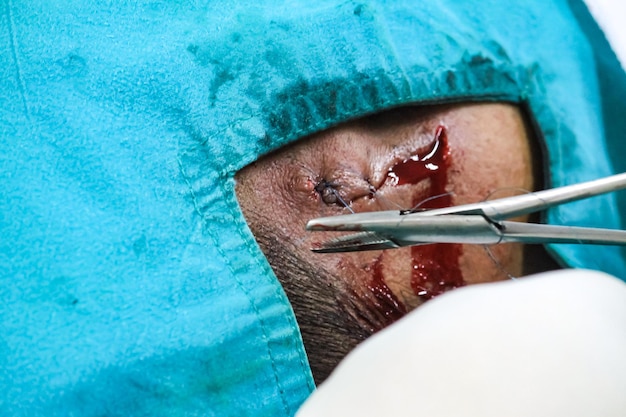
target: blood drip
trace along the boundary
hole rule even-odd
[[[427,195],[418,194],[413,202],[414,206],[429,197],[440,196],[425,202],[420,208],[439,208],[452,206],[452,199],[449,194],[445,194],[448,181],[448,172],[451,162],[451,156],[445,127],[440,125],[437,128],[432,146],[424,155],[414,155],[390,168],[387,175],[387,182],[391,185],[416,184],[426,179],[430,179],[430,186]],[[459,261],[462,249],[460,244],[430,244],[411,247],[412,263],[412,271],[411,286],[414,293],[424,301],[428,300],[448,290],[465,285],[459,265]]]
[[[380,328],[385,327],[403,317],[407,312],[405,305],[396,297],[386,283],[383,276],[382,269],[381,255],[373,265],[373,279],[367,286],[374,297],[376,310],[382,314],[382,322]]]

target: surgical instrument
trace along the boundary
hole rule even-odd
[[[327,253],[387,249],[434,243],[493,244],[508,242],[538,243],[557,243],[626,245],[626,231],[621,230],[539,224],[503,220],[544,210],[550,207],[626,188],[626,172],[592,181],[505,198],[444,208],[413,211],[379,211],[326,217],[310,220],[306,226],[308,231],[360,231],[324,242],[319,246],[311,249],[316,252]]]

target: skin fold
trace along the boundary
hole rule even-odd
[[[314,254],[309,249],[336,235],[329,232],[305,232],[304,225],[312,218],[350,213],[346,205],[356,212],[412,208],[414,202],[428,197],[429,179],[413,184],[393,185],[388,177],[389,169],[412,155],[425,153],[431,147],[438,126],[444,126],[447,132],[450,161],[445,188],[451,195],[451,205],[458,205],[519,194],[521,190],[534,191],[536,183],[532,162],[541,158],[534,154],[531,136],[520,110],[512,105],[498,102],[398,108],[343,124],[301,140],[263,158],[240,171],[237,176],[237,196],[249,226],[290,299],[299,323],[314,377],[318,383],[324,380],[341,359],[360,342],[425,302],[410,285],[414,261],[410,247],[393,250],[335,254]],[[521,275],[536,257],[526,256],[522,244],[493,245],[488,251],[480,245],[462,245],[459,250],[458,265],[464,284],[498,281]]]

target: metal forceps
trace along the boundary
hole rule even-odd
[[[592,181],[511,197],[439,209],[428,209],[417,211],[382,211],[333,216],[310,220],[306,226],[308,231],[356,231],[360,232],[339,237],[322,243],[320,247],[312,248],[313,252],[326,253],[387,249],[434,243],[491,244],[510,242],[535,243],[566,243],[583,244],[626,245],[626,231],[620,230],[538,224],[509,221],[505,219],[544,210],[550,207],[626,188],[626,172]]]

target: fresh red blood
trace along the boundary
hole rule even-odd
[[[431,181],[427,195],[419,194],[412,203],[414,206],[430,197],[440,196],[425,202],[420,208],[439,208],[452,206],[452,198],[450,194],[446,194],[446,187],[448,183],[448,172],[451,162],[451,156],[445,127],[441,125],[437,127],[432,147],[421,155],[416,154],[390,168],[387,175],[387,182],[392,185],[415,184],[427,179]],[[462,251],[461,244],[431,244],[411,247],[412,261],[412,271],[411,286],[414,293],[424,301],[428,300],[448,290],[465,285],[459,265],[459,261]]]
[[[373,279],[367,286],[374,297],[376,310],[383,315],[381,322],[384,327],[394,322],[402,317],[407,313],[406,308],[402,302],[395,296],[386,283],[383,276],[381,257],[379,257],[373,265]]]

